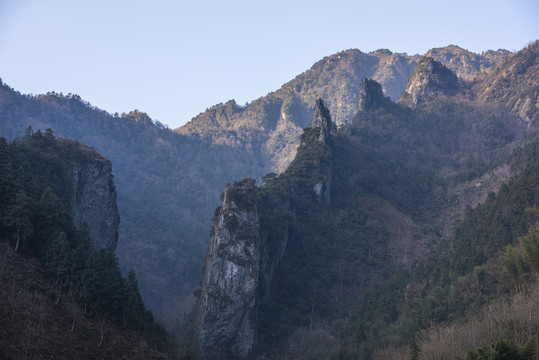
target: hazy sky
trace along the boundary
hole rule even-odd
[[[498,0],[396,1],[370,0],[296,1],[292,0],[252,1],[199,1],[31,0],[0,0],[0,79],[20,92],[37,94],[49,91],[78,94],[93,105],[113,113],[138,109],[173,128],[179,126],[212,105],[234,98],[241,105],[277,89],[324,57],[345,49],[356,48],[367,53],[382,48],[410,54],[423,54],[431,48],[454,44],[475,52],[503,48],[514,51],[539,38],[539,0]]]

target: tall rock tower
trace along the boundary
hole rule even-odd
[[[228,186],[225,191],[222,205],[214,219],[211,242],[206,259],[206,265],[200,297],[197,304],[195,345],[201,357],[228,356],[245,358],[254,344],[256,332],[256,319],[258,303],[257,293],[260,267],[260,242],[258,213],[254,200],[255,188],[253,179],[245,178],[232,186]]]

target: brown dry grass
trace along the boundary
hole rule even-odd
[[[420,360],[437,360],[454,359],[456,355],[464,356],[468,350],[477,348],[486,344],[492,344],[501,339],[509,340],[522,347],[529,338],[534,335],[539,342],[539,282],[535,282],[526,294],[518,294],[508,301],[500,300],[486,306],[472,318],[464,322],[432,326],[419,335],[416,340],[420,348]],[[391,347],[379,350],[372,359],[402,360],[410,358],[410,352],[407,345],[399,348]]]
[[[37,260],[21,256],[5,245],[0,243],[0,359],[163,359],[167,357],[151,347],[141,335],[134,331],[116,327],[106,320],[87,317],[70,296],[60,289],[41,268]]]

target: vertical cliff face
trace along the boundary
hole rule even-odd
[[[195,326],[196,330],[195,341],[198,352],[203,357],[215,354],[230,354],[237,357],[245,357],[253,346],[256,334],[256,322],[258,302],[257,293],[259,281],[261,240],[259,233],[259,221],[257,209],[254,200],[256,188],[252,179],[246,179],[226,188],[222,204],[214,221],[212,238],[206,261],[206,266],[198,306]]]
[[[326,143],[331,135],[331,130],[333,126],[327,107],[323,104],[322,99],[318,99],[315,106],[313,110],[313,116],[311,124],[311,128],[315,129],[316,128],[320,129],[318,141]]]
[[[120,221],[120,217],[116,202],[116,195],[111,162],[92,149],[78,141],[54,137],[53,131],[49,129],[43,134],[40,130],[36,133],[30,128],[24,139],[20,140],[21,144],[26,145],[22,148],[32,171],[33,175],[44,187],[50,187],[53,192],[61,201],[66,211],[70,212],[75,226],[81,230],[85,222],[88,226],[89,234],[97,249],[102,248],[112,251],[116,249],[118,241],[118,229]]]
[[[120,218],[116,202],[116,194],[113,183],[112,167],[110,161],[100,157],[95,157],[76,164],[68,170],[72,185],[71,209],[75,225],[80,228],[85,221],[89,225],[90,235],[94,242],[95,248],[104,248],[111,251],[115,251],[118,240],[118,227],[120,222]]]
[[[306,130],[296,158],[289,169],[266,187],[255,187],[254,180],[246,178],[225,189],[222,205],[216,210],[200,295],[195,307],[194,334],[194,347],[201,358],[247,358],[257,340],[258,316],[260,308],[270,295],[273,277],[280,265],[288,245],[290,219],[287,214],[294,211],[291,199],[300,193],[307,194],[312,199],[314,194],[320,204],[329,204],[332,176],[332,165],[330,148],[332,123],[328,110],[320,99],[316,104],[311,127]],[[271,192],[278,189],[277,194]]]

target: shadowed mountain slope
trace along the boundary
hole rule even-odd
[[[140,111],[119,115],[111,115],[88,104],[75,95],[50,94],[34,96],[21,95],[6,85],[0,87],[0,134],[10,138],[22,136],[29,124],[35,129],[52,128],[58,136],[80,140],[97,150],[113,163],[121,221],[117,253],[125,272],[132,267],[136,270],[144,299],[159,319],[166,319],[170,328],[178,326],[194,300],[190,295],[196,286],[209,238],[207,232],[209,220],[218,201],[218,196],[225,184],[245,176],[259,179],[270,170],[283,171],[295,155],[302,129],[310,123],[312,116],[311,106],[314,100],[322,98],[337,123],[351,122],[358,109],[361,82],[364,77],[378,79],[385,93],[395,100],[406,87],[409,76],[414,70],[418,57],[381,50],[366,54],[356,50],[348,50],[325,58],[275,92],[243,106],[231,101],[210,108],[174,133]],[[458,111],[440,106],[440,111]]]

